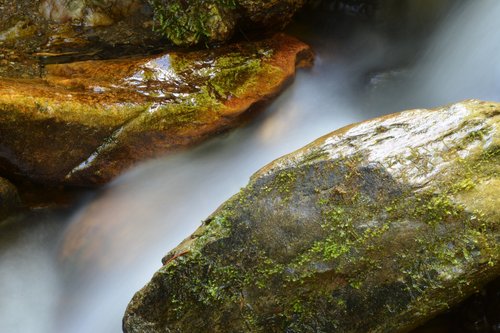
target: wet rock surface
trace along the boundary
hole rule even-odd
[[[413,110],[353,125],[327,135],[302,149],[275,161],[255,174],[247,187],[224,204],[193,234],[163,259],[164,265],[146,286],[133,297],[124,316],[125,332],[332,332],[407,332],[463,300],[500,275],[499,155],[500,131],[500,104],[472,100],[434,110]]]
[[[81,185],[101,184],[108,181],[135,162],[189,146],[240,124],[249,113],[275,96],[294,75],[296,67],[311,64],[312,53],[308,46],[294,38],[279,34],[267,39],[238,43],[216,49],[185,52],[172,52],[146,57],[101,61],[89,61],[45,66],[43,78],[38,79],[0,78],[0,173],[15,177],[27,177],[35,181],[53,184],[63,183]]]
[[[156,30],[164,35],[176,45],[193,45],[201,43],[214,43],[228,41],[238,30],[247,32],[264,29],[280,29],[290,22],[295,12],[305,4],[306,0],[273,0],[269,1],[253,0],[210,0],[206,1],[188,0],[150,0],[155,12]]]
[[[110,0],[91,1],[87,0],[47,0],[27,1],[0,0],[0,76],[36,77],[45,63],[67,62],[76,60],[109,58],[114,54],[142,54],[173,44],[183,46],[215,44],[226,42],[237,32],[244,31],[248,34],[257,30],[279,30],[291,21],[293,15],[304,4],[306,0],[284,0],[262,1],[244,0],[234,1],[218,0],[202,1],[126,0],[122,1]]]
[[[74,0],[54,0],[26,1],[0,0],[0,77],[39,77],[45,64],[95,58],[110,58],[117,54],[140,54],[156,48],[166,42],[160,36],[152,31],[153,19],[152,9],[147,2],[139,0],[116,1],[112,0],[96,1]]]

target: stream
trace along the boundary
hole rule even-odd
[[[438,24],[418,24],[419,15],[426,16],[425,9],[417,8],[406,17],[387,21],[383,13],[370,20],[349,13],[349,7],[335,21],[327,10],[316,10],[313,17],[303,13],[288,31],[311,45],[316,53],[315,65],[311,69],[299,71],[293,84],[262,113],[245,126],[201,145],[191,150],[141,164],[98,191],[84,194],[72,209],[55,212],[36,211],[19,220],[0,223],[0,332],[11,333],[108,333],[121,331],[121,320],[128,302],[161,265],[160,259],[172,248],[191,234],[210,213],[247,183],[250,176],[269,162],[345,125],[409,108],[431,107],[470,98],[500,101],[500,34],[500,2],[496,0],[479,0],[445,5]]]

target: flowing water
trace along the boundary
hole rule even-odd
[[[289,30],[312,45],[318,55],[313,69],[299,71],[294,83],[262,114],[245,127],[204,144],[193,150],[143,164],[132,170],[98,192],[86,197],[73,212],[48,215],[36,214],[19,222],[0,223],[0,332],[81,333],[99,333],[120,332],[123,313],[134,292],[140,289],[160,266],[160,258],[196,229],[204,219],[223,202],[245,185],[252,174],[273,159],[292,151],[329,132],[350,123],[412,107],[428,107],[468,98],[500,100],[500,69],[497,60],[500,49],[500,3],[496,0],[480,0],[449,8],[441,18],[442,24],[436,28],[417,29],[419,15],[425,16],[425,9],[407,14],[415,20],[386,20],[388,13],[378,13],[383,19],[367,21],[348,15],[332,21],[332,13],[322,9],[312,20],[305,15]]]

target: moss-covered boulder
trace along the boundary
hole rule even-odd
[[[275,161],[255,174],[247,187],[224,204],[193,234],[163,259],[163,266],[146,286],[133,297],[124,317],[124,332],[406,332],[438,313],[449,308],[500,274],[500,104],[475,101],[468,101],[434,110],[412,110],[346,127],[321,138],[302,149]]]
[[[295,12],[305,4],[306,0],[272,0],[268,1],[256,0],[209,0],[205,1],[195,0],[148,0],[154,8],[156,24],[156,30],[163,34],[176,45],[192,45],[200,43],[214,43],[226,41],[240,28],[246,31],[264,29],[281,29],[290,21]]]
[[[137,161],[192,145],[240,124],[254,110],[277,94],[294,75],[296,67],[312,63],[312,53],[307,45],[289,36],[279,34],[269,39],[232,44],[218,49],[187,52],[175,52],[148,57],[102,61],[90,61],[46,66],[46,76],[42,79],[0,79],[0,173],[29,178],[36,181],[54,184],[61,183],[87,185],[105,183]]]
[[[20,199],[16,187],[11,183],[5,179],[0,177],[0,220],[6,217],[15,210],[20,207]]]

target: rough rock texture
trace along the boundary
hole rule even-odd
[[[156,30],[162,33],[176,45],[191,45],[205,42],[206,43],[222,42],[228,40],[240,28],[246,31],[260,29],[281,29],[290,21],[295,12],[305,4],[306,0],[272,0],[268,1],[256,0],[210,0],[206,1],[192,0],[149,0],[154,9],[156,22]]]
[[[115,53],[131,52],[139,54],[141,51],[161,46],[167,42],[165,37],[175,44],[186,46],[227,41],[238,30],[245,31],[279,29],[284,27],[306,0],[274,0],[270,1],[250,0],[118,0],[0,0],[0,60],[7,64],[0,71],[0,75],[19,76],[36,76],[38,72],[38,63],[67,61],[76,58],[84,58],[109,57],[110,50],[117,49]]]
[[[353,125],[334,132],[301,149],[270,164],[255,174],[247,187],[224,204],[192,235],[164,258],[164,265],[146,286],[133,297],[124,317],[124,332],[406,332],[438,313],[454,305],[500,274],[500,104],[475,101],[468,101],[434,110],[413,110]]]
[[[158,46],[161,42],[161,35],[152,31],[153,21],[152,9],[145,0],[35,0],[0,0],[0,76],[19,77],[39,77],[45,63],[66,62],[76,59],[108,58],[115,54],[132,53],[137,54]]]
[[[0,220],[4,218],[10,214],[14,210],[20,206],[20,199],[16,187],[12,184],[6,180],[0,177]]]
[[[204,50],[185,53],[175,52],[148,57],[116,60],[80,62],[46,66],[46,78],[37,80],[6,79],[0,80],[0,174],[27,177],[40,182],[88,185],[106,182],[137,161],[191,145],[240,124],[251,110],[275,96],[294,75],[296,67],[311,64],[312,53],[308,46],[291,37],[280,34],[261,41],[239,43],[212,50]]]

